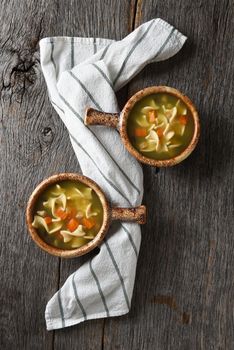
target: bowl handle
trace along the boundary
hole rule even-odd
[[[85,125],[104,125],[109,127],[118,128],[119,120],[119,113],[107,113],[91,108],[87,108],[86,111],[84,121]]]
[[[111,219],[114,220],[129,221],[136,222],[139,224],[145,224],[146,222],[146,207],[143,205],[133,208],[111,208]]]

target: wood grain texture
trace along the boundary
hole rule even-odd
[[[233,290],[234,279],[233,192],[234,153],[233,138],[234,131],[232,110],[234,65],[234,43],[232,39],[234,28],[234,0],[178,0],[175,4],[173,0],[103,1],[43,1],[22,1],[10,0],[1,2],[0,63],[1,78],[0,153],[0,194],[2,201],[0,213],[0,264],[1,287],[0,292],[0,349],[103,349],[107,350],[118,349],[144,350],[185,349],[234,349]],[[54,35],[68,35],[122,38],[135,27],[154,17],[162,17],[188,36],[189,40],[179,54],[170,60],[149,66],[119,93],[120,106],[126,101],[127,96],[148,85],[166,84],[177,88],[186,93],[196,104],[201,116],[202,132],[200,142],[195,152],[185,161],[176,167],[161,170],[156,174],[154,169],[144,167],[145,181],[144,203],[148,206],[150,220],[144,228],[131,312],[124,317],[91,321],[63,330],[48,333],[45,329],[44,312],[46,303],[56,290],[88,257],[62,261],[39,250],[30,239],[27,233],[24,214],[28,197],[35,185],[44,178],[56,172],[79,170],[66,130],[49,102],[39,63],[38,40],[43,37]]]

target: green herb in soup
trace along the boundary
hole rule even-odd
[[[100,200],[98,196],[91,188],[80,182],[72,181],[64,181],[51,186],[42,194],[38,201],[33,223],[32,224],[37,230],[42,239],[50,245],[63,249],[72,249],[80,247],[87,243],[95,237],[99,231],[103,220],[103,208]]]
[[[161,160],[173,158],[181,153],[189,145],[194,133],[194,122],[190,111],[182,100],[170,94],[160,93],[144,97],[135,104],[129,116],[127,129],[129,138],[134,148],[146,157]]]

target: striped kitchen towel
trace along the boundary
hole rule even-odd
[[[143,180],[141,166],[125,149],[116,130],[99,126],[86,127],[83,121],[86,107],[90,106],[102,111],[115,112],[119,111],[115,93],[143,68],[148,63],[164,60],[176,54],[184,44],[186,38],[173,27],[161,19],[153,19],[139,27],[126,37],[119,41],[96,38],[60,37],[43,38],[40,43],[41,64],[52,104],[67,128],[74,151],[78,159],[83,174],[90,177],[99,184],[113,204],[124,207],[136,206],[141,203],[143,192]],[[126,314],[130,308],[135,276],[136,267],[141,238],[140,228],[138,224],[115,222],[111,227],[105,240],[100,247],[100,252],[85,263],[67,279],[63,286],[48,302],[45,313],[47,328],[49,330],[70,326],[86,320]]]

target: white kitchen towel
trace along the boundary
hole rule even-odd
[[[143,179],[141,165],[126,151],[116,130],[99,126],[86,127],[83,122],[85,110],[88,106],[107,112],[119,112],[115,93],[143,68],[148,63],[164,60],[176,54],[184,44],[186,38],[173,27],[161,19],[154,19],[143,24],[122,40],[118,41],[96,38],[61,37],[45,38],[40,41],[41,65],[48,89],[51,102],[55,109],[66,126],[69,133],[71,142],[83,173],[97,182],[104,191],[114,206],[131,207],[139,205],[142,201],[143,189]],[[99,253],[85,263],[67,279],[63,286],[48,302],[45,313],[46,322],[48,330],[66,327],[91,319],[122,315],[128,312],[130,308],[135,276],[136,267],[141,238],[140,228],[138,224],[124,222],[116,222],[111,227],[104,241],[100,247]]]

